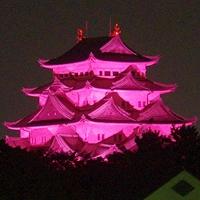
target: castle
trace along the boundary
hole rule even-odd
[[[106,37],[86,38],[82,29],[78,29],[77,42],[69,51],[56,58],[47,60],[38,60],[41,67],[49,69],[53,73],[53,78],[52,82],[45,85],[33,88],[23,88],[24,94],[39,99],[39,109],[30,115],[23,118],[15,122],[5,122],[6,128],[19,131],[19,137],[6,136],[6,143],[13,147],[19,147],[27,149],[43,148],[48,152],[74,152],[81,156],[89,155],[91,157],[104,157],[115,152],[122,152],[126,150],[133,151],[136,147],[134,137],[141,135],[148,130],[159,131],[164,135],[169,135],[172,127],[179,127],[183,125],[190,125],[194,123],[195,119],[186,119],[176,114],[165,105],[161,98],[161,95],[175,91],[177,85],[171,84],[164,84],[149,80],[146,76],[146,72],[150,66],[155,65],[159,60],[159,56],[150,56],[142,55],[127,46],[122,40],[120,26],[116,24],[112,33]]]

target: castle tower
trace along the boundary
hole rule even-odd
[[[164,135],[169,135],[171,130],[172,126],[179,127],[183,125],[190,125],[195,122],[195,119],[186,119],[176,114],[167,107],[161,99],[161,95],[175,91],[177,85],[171,84],[164,84],[149,80],[146,76],[146,72],[150,66],[154,65],[159,61],[159,56],[145,56],[140,54],[126,45],[121,38],[121,28],[116,24],[110,37],[83,38],[84,33],[79,30],[76,45],[62,55],[56,58],[47,60],[39,60],[39,64],[44,68],[50,70],[53,75],[53,81],[45,85],[33,88],[23,88],[23,92],[27,95],[38,99],[40,109],[30,115],[15,122],[6,122],[5,125],[10,129],[19,131],[19,137],[6,137],[6,142],[13,147],[17,146],[28,149],[39,148],[43,148],[50,152],[75,152],[79,155],[89,155],[92,157],[105,156],[114,152],[122,152],[125,150],[134,150],[136,146],[134,141],[135,135],[142,134],[149,129],[159,131]]]

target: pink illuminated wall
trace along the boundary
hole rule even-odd
[[[190,125],[195,122],[195,119],[186,119],[176,114],[164,104],[161,98],[161,94],[169,93],[174,91],[176,87],[174,84],[166,84],[154,82],[147,79],[146,74],[147,67],[157,63],[160,57],[145,56],[140,55],[126,45],[122,40],[120,36],[121,30],[118,24],[116,24],[112,33],[110,33],[112,37],[103,38],[107,42],[102,42],[102,38],[91,39],[97,43],[102,43],[101,47],[90,52],[88,49],[92,44],[89,43],[90,39],[85,37],[83,32],[80,28],[77,33],[77,43],[74,48],[72,57],[70,57],[71,51],[66,52],[65,57],[49,60],[40,60],[39,63],[42,67],[51,69],[53,76],[52,82],[43,86],[32,88],[22,88],[25,94],[34,98],[38,98],[40,107],[37,111],[30,115],[15,122],[6,122],[5,125],[10,129],[20,131],[20,137],[6,137],[6,141],[10,146],[14,147],[18,146],[22,148],[30,149],[33,147],[47,147],[48,152],[76,152],[80,156],[85,154],[89,154],[93,157],[105,157],[114,152],[122,152],[122,148],[133,151],[137,148],[134,140],[136,135],[142,136],[143,133],[149,130],[158,131],[164,135],[169,136],[172,126],[181,127],[183,124]],[[89,52],[87,57],[79,61],[80,48],[84,48]],[[74,53],[77,48],[77,58]],[[70,59],[76,59],[70,63]],[[62,62],[58,62],[60,58]]]

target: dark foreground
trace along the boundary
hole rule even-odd
[[[172,130],[173,140],[160,136],[156,133],[147,132],[142,139],[137,138],[136,141],[139,147],[138,151],[134,153],[128,152],[124,154],[116,154],[109,157],[107,162],[100,159],[94,160],[90,160],[74,161],[74,155],[53,155],[44,157],[41,151],[28,152],[18,149],[13,149],[7,146],[2,139],[0,143],[0,199],[5,200],[48,200],[52,199],[57,200],[119,200],[123,199],[142,200],[152,192],[178,173],[184,168],[198,178],[200,178],[200,141],[197,130],[193,127],[183,128],[179,130]]]

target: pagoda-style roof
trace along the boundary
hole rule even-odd
[[[60,124],[66,123],[72,120],[75,116],[75,109],[72,104],[67,98],[65,95],[56,93],[57,94],[52,94],[50,92],[46,102],[44,106],[32,114],[26,117],[15,122],[5,122],[5,124],[8,128],[13,129],[18,129],[22,127],[40,126],[44,126]]]
[[[42,108],[38,113],[31,121],[42,121],[46,119],[51,120],[67,119],[71,120],[74,116],[75,114],[76,113],[72,111],[73,107],[70,108],[70,105],[66,103],[71,103],[66,101],[67,100],[66,97],[62,98],[62,95],[56,94],[58,95],[49,93],[47,100],[45,104]]]
[[[84,145],[84,141],[79,137],[77,133],[76,133],[78,137],[70,136],[72,137],[66,136],[62,136],[62,138],[67,145],[74,151],[76,152],[80,151],[83,147]]]
[[[105,158],[106,156],[114,153],[117,152],[121,153],[121,150],[119,149],[118,148],[115,144],[113,145],[106,145],[99,143],[94,144],[88,143],[84,143],[84,145],[80,152],[78,153],[82,156],[87,156],[85,157],[89,156],[94,158],[97,157],[101,157]]]
[[[122,108],[119,104],[120,103],[119,96],[117,93],[110,93],[110,95],[107,95],[100,103],[97,108],[93,109],[93,111],[90,111],[88,115],[90,119],[94,120],[95,121],[115,121],[128,122],[135,121],[132,117],[131,119],[130,113],[129,113]]]
[[[156,57],[144,56],[136,52],[127,46],[121,39],[119,35],[118,36],[112,37],[102,37],[88,38],[84,38],[68,51],[62,55],[53,59],[47,60],[40,60],[39,63],[43,66],[47,68],[60,65],[74,63],[84,61],[88,59],[91,53],[95,56],[94,57],[100,60],[106,61],[127,62],[132,62],[136,63],[140,62],[151,63],[150,66],[158,61],[158,57]]]
[[[75,108],[74,106],[66,96],[64,93],[57,92],[53,94],[50,93],[44,106],[34,113],[22,119],[15,122],[6,122],[5,124],[8,128],[13,129],[19,129],[23,127],[27,127],[44,126],[64,124],[74,123],[78,123],[83,120],[90,122],[102,123],[116,123],[121,124],[126,123],[133,124],[137,123],[154,124],[190,124],[195,122],[195,119],[186,119],[178,115],[173,112],[166,106],[164,104],[161,99],[157,99],[150,104],[146,106],[143,110],[139,111],[130,106],[128,110],[124,107],[125,104],[123,99],[116,92],[112,92],[108,93],[105,97],[93,105],[90,105],[79,108]]]
[[[55,152],[57,153],[66,152],[64,153],[68,152],[72,152],[70,153],[74,152],[63,139],[62,136],[58,135],[56,135],[52,137],[50,143],[51,141],[51,143],[48,149],[48,153],[52,153],[51,152],[55,153]]]
[[[60,90],[61,88],[61,90],[66,92],[72,90],[72,87],[68,86],[61,81],[58,77],[54,76],[54,77],[53,81],[49,83],[42,86],[31,88],[22,88],[22,90],[26,95],[31,96],[37,96],[43,92],[46,91],[47,94],[49,90],[54,91]]]
[[[118,146],[114,144],[114,145],[109,146],[109,147],[102,152],[100,152],[102,153],[98,155],[95,157],[100,157],[104,158],[108,156],[109,155],[116,153],[122,153],[122,152],[118,147]],[[99,146],[102,148],[103,146],[104,145]]]
[[[135,78],[134,79],[131,71],[123,77],[118,80],[117,80],[112,83],[113,86],[110,88],[115,89],[122,89],[137,90],[147,90],[148,88],[143,85],[142,82],[137,81]]]
[[[44,106],[37,111],[30,115],[22,119],[15,122],[5,122],[6,126],[11,129],[19,129],[23,127],[42,126],[55,125],[68,123],[72,123],[81,120],[80,115],[86,115],[87,120],[102,121],[108,121],[123,122],[127,121],[132,122],[134,119],[130,117],[130,113],[127,112],[118,104],[124,100],[116,93],[111,93],[107,95],[101,100],[95,104],[91,106],[90,105],[80,108],[75,108],[74,106],[66,96],[64,93],[57,92],[53,94],[49,93],[47,100]],[[137,111],[133,108],[134,114],[131,115],[132,117],[137,115]],[[103,112],[102,114],[101,116],[101,112]]]
[[[126,70],[119,74],[119,76],[113,79],[111,88],[113,89],[128,90],[140,90],[159,91],[163,91],[167,90],[171,91],[175,90],[176,86],[175,84],[166,84],[160,83],[153,81],[148,80],[147,78],[139,74],[135,71],[134,66],[129,66]]]
[[[171,123],[175,124],[194,123],[195,121],[195,119],[186,119],[176,114],[167,107],[160,98],[158,98],[148,105],[142,110],[140,112],[139,116],[137,120],[141,122],[154,124],[155,123],[165,123],[163,124]]]
[[[21,149],[25,149],[30,147],[30,145],[29,138],[22,138],[10,136],[6,136],[5,139],[5,143],[14,148],[16,147],[20,147]]]
[[[48,147],[49,145],[48,152],[76,152],[83,156],[92,155],[92,157],[101,156],[105,157],[105,156],[115,152],[121,152],[121,150],[119,150],[123,147],[128,148],[124,146],[127,141],[133,139],[133,137],[132,136],[126,137],[122,131],[119,132],[97,143],[92,143],[84,142],[80,137],[79,138],[77,133],[74,133],[78,136],[76,137],[72,136],[72,137],[61,135],[60,134],[52,137],[51,141],[48,142]],[[119,146],[121,147],[119,149],[118,145]]]
[[[132,72],[132,68],[130,66],[128,69],[121,73],[120,73],[118,77],[107,79],[109,78],[104,78],[95,76],[88,78],[79,78],[74,77],[63,79],[58,80],[56,81],[57,85],[55,85],[55,80],[52,82],[43,86],[42,86],[35,88],[23,88],[23,92],[27,95],[32,96],[38,96],[44,92],[46,92],[50,89],[56,90],[56,88],[59,88],[67,92],[73,90],[77,90],[82,89],[89,85],[94,88],[98,89],[115,90],[131,90],[129,91],[138,90],[159,91],[167,92],[174,91],[177,85],[173,84],[168,84],[160,83],[148,80],[147,78],[135,76]],[[60,84],[60,87],[57,86]]]
[[[127,138],[123,132],[124,131],[121,131],[115,134],[110,136],[111,137],[106,138],[100,142],[101,144],[112,145],[117,144],[117,145],[124,142]]]

